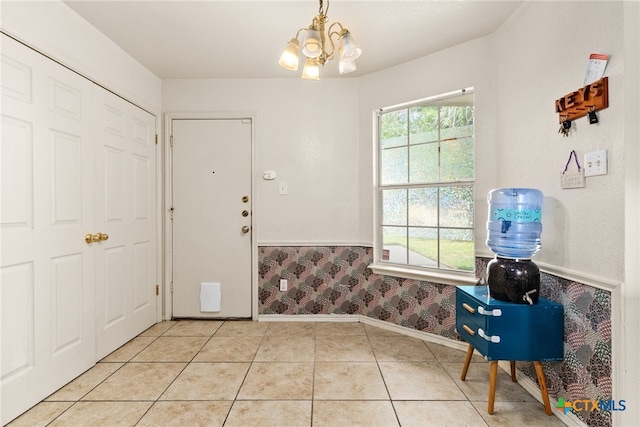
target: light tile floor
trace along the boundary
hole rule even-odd
[[[164,321],[150,328],[102,360],[94,367],[12,422],[10,426],[271,426],[275,427],[308,426],[563,426],[558,417],[546,415],[542,406],[505,372],[499,371],[494,415],[487,414],[489,364],[475,355],[464,383],[460,378],[465,352],[360,323],[213,321]]]

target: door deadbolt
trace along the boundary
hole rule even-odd
[[[242,212],[242,216],[245,217],[246,217],[250,214],[249,213],[247,210],[243,210]]]
[[[249,197],[245,195],[245,196],[242,197],[242,202],[247,203],[249,201]]]

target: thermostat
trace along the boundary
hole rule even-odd
[[[276,172],[271,170],[268,170],[263,172],[263,179],[266,180],[274,180],[276,177]]]

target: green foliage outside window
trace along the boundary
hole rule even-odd
[[[475,172],[473,94],[465,94],[437,101],[379,114],[379,184],[381,211],[380,230],[383,249],[389,254],[388,262],[428,268],[473,271],[475,263],[473,235],[473,211],[474,201],[473,188]]]

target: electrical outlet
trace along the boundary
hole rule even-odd
[[[283,292],[288,290],[288,280],[286,279],[280,279],[279,286],[279,290]]]
[[[587,177],[587,176],[606,175],[607,173],[607,150],[600,150],[598,151],[594,151],[589,153],[585,153],[584,158],[584,176]]]

